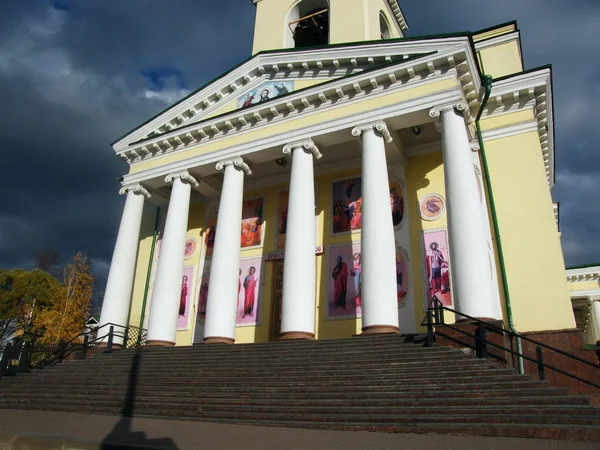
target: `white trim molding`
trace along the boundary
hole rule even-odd
[[[590,267],[577,269],[570,269],[566,270],[567,277],[567,281],[572,283],[577,282],[591,281],[600,280],[600,266],[594,266]]]
[[[493,38],[485,39],[474,44],[477,51],[491,47],[494,47],[499,45],[508,43],[514,41],[520,41],[520,34],[518,30],[514,32],[510,33],[499,36]]]

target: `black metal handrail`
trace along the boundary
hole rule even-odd
[[[546,368],[596,388],[600,390],[600,385],[570,373],[544,362],[542,349],[546,349],[599,370],[600,366],[551,346],[506,329],[500,328],[489,323],[450,308],[445,306],[434,296],[432,301],[433,306],[429,308],[421,325],[427,327],[427,338],[426,345],[430,347],[434,345],[434,335],[437,334],[443,337],[453,340],[453,338],[433,329],[437,325],[442,325],[469,337],[474,337],[468,332],[445,322],[444,317],[444,311],[448,311],[477,324],[475,335],[475,349],[477,357],[482,358],[492,357],[499,359],[496,355],[489,354],[488,346],[494,347],[534,363],[537,365],[539,380],[545,380],[545,372]],[[536,346],[536,355],[535,359],[526,355],[522,352],[516,352],[510,348],[495,343],[487,339],[487,330],[503,336],[507,335],[511,337],[527,341]]]
[[[115,345],[115,339],[122,338],[122,348],[138,347],[145,344],[146,338],[146,330],[133,326],[124,326],[108,323],[100,327],[79,334],[68,341],[52,347],[35,347],[31,342],[23,343],[15,349],[9,344],[7,347],[9,351],[4,351],[0,363],[0,377],[10,372],[21,373],[54,365],[63,361],[75,352],[80,351],[79,359],[85,359],[89,350],[97,347],[101,344],[106,343],[106,350],[111,351]],[[17,370],[9,370],[11,356],[15,353],[14,349],[19,353],[19,362]],[[40,354],[45,355],[40,361],[34,361],[34,354]],[[45,356],[48,351],[50,355]],[[101,330],[106,332],[101,334]]]

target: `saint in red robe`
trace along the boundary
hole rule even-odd
[[[255,298],[255,294],[256,280],[254,276],[255,271],[251,267],[249,275],[246,276],[244,283],[245,294],[244,295],[244,311],[243,316],[248,315],[252,315],[254,306]]]
[[[337,256],[337,263],[332,273],[332,276],[334,280],[334,308],[341,307],[345,309],[346,305],[347,284],[348,276],[348,271],[346,263],[342,262],[341,256]]]

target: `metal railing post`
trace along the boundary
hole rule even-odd
[[[538,345],[536,348],[536,356],[538,372],[539,380],[544,382],[545,378],[545,372],[543,360],[542,348]]]
[[[114,333],[114,327],[112,324],[109,329],[108,343],[107,346],[108,349],[112,349],[113,345]]]
[[[87,355],[88,348],[89,342],[89,336],[86,334],[84,337],[82,353],[82,359],[86,359]]]
[[[428,310],[427,313],[427,347],[433,347],[433,325],[432,314],[431,310]]]
[[[484,324],[481,322],[475,332],[476,340],[476,354],[478,358],[484,359],[488,357],[488,352],[486,340],[486,329]]]
[[[123,341],[123,347],[121,348],[125,349],[127,348],[129,337],[129,326],[125,326],[124,336]]]
[[[3,377],[7,372],[8,365],[12,354],[12,345],[13,344],[9,343],[4,347],[3,355],[2,353],[2,357],[0,360],[0,377]]]

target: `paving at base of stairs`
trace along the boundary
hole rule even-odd
[[[446,450],[460,449],[513,450],[587,450],[598,449],[598,443],[590,442],[494,437],[439,435],[423,435],[367,432],[363,431],[331,431],[262,427],[173,420],[138,418],[42,411],[0,410],[0,449],[111,449],[203,449],[220,450],[231,449],[258,450],[275,449],[279,450],[330,449],[376,449],[380,450],[395,449],[427,450],[441,446]]]

